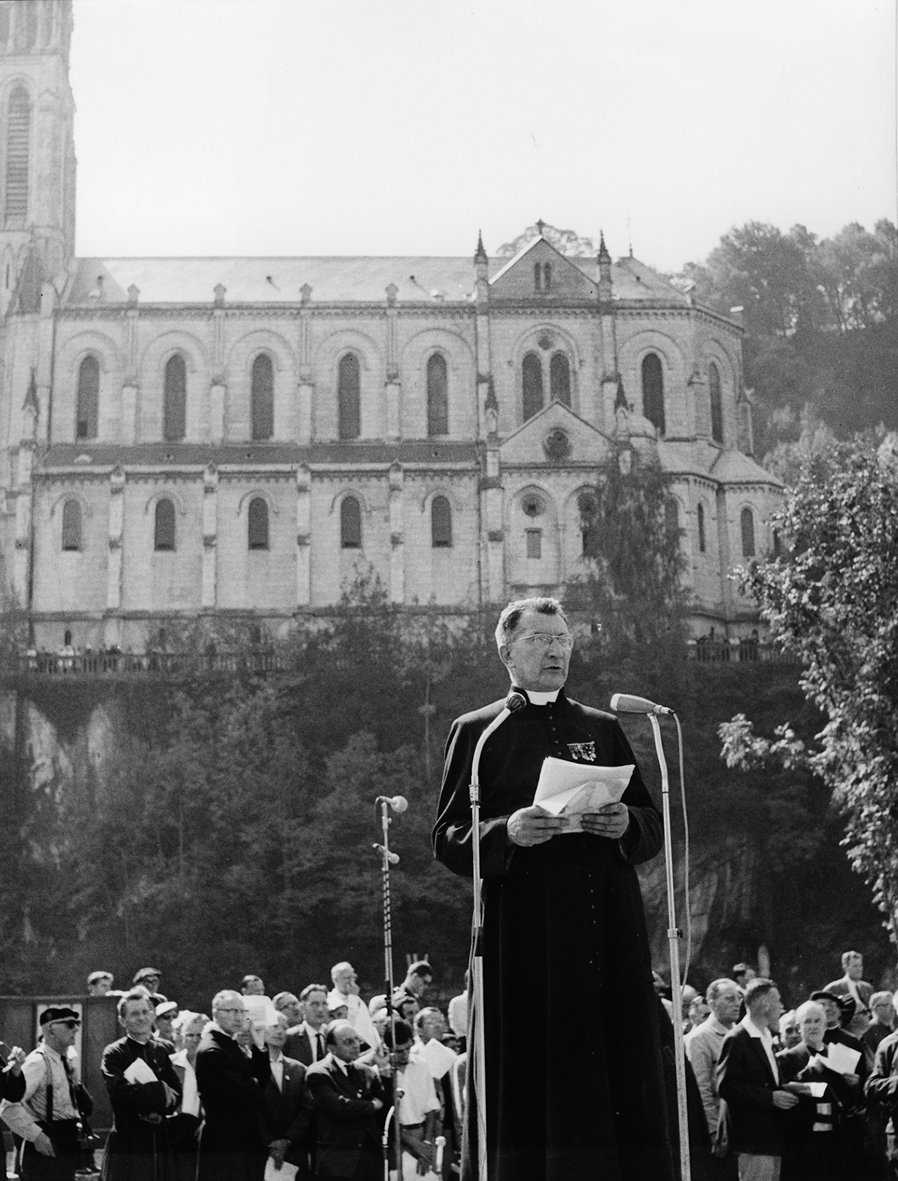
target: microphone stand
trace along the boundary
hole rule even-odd
[[[382,869],[384,947],[384,970],[387,1013],[390,1021],[392,1046],[390,1052],[393,1089],[393,1104],[385,1120],[383,1138],[384,1160],[384,1181],[389,1181],[389,1125],[392,1117],[395,1134],[395,1164],[397,1181],[402,1180],[402,1150],[398,1112],[398,1106],[402,1093],[398,1089],[398,1058],[396,1050],[396,1014],[393,1004],[394,978],[393,965],[390,865],[399,862],[399,855],[391,852],[389,846],[389,827],[392,821],[389,815],[390,805],[387,799],[379,799],[382,842],[372,847],[381,855]]]
[[[509,699],[514,705],[507,705],[479,737],[472,760],[471,781],[469,789],[472,827],[473,881],[473,910],[474,920],[472,957],[473,1017],[473,1078],[477,1115],[477,1181],[488,1181],[485,1040],[483,943],[483,916],[480,845],[480,815],[481,797],[479,775],[479,767],[482,751],[487,740],[515,710],[526,704],[522,696],[513,694]],[[470,1110],[471,1080],[472,1073],[469,1069],[466,1073],[466,1086]]]
[[[682,1023],[682,995],[680,981],[679,939],[681,934],[676,922],[676,912],[672,841],[670,818],[669,785],[668,770],[662,743],[659,719],[653,711],[647,714],[652,726],[655,746],[662,776],[662,801],[666,881],[668,909],[668,935],[671,982],[674,993],[673,1016],[676,1086],[681,1175],[681,1181],[690,1181],[691,1177],[686,1090],[685,1057]]]

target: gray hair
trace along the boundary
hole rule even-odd
[[[706,991],[705,995],[705,999],[708,1004],[711,1005],[724,990],[732,988],[740,992],[742,991],[736,982],[729,978],[718,978],[711,982]]]
[[[517,627],[524,612],[530,610],[549,616],[559,616],[567,624],[569,622],[560,601],[552,597],[532,597],[514,601],[508,604],[503,610],[499,618],[495,632],[495,637],[498,648],[510,641]]]

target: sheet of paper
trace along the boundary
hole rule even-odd
[[[263,1181],[292,1181],[296,1176],[298,1169],[296,1166],[284,1161],[278,1170],[272,1157],[267,1157]]]
[[[825,1093],[827,1084],[824,1082],[815,1081],[805,1084],[808,1086],[811,1097],[818,1099],[822,1099]]]
[[[277,1023],[278,1016],[272,1001],[269,997],[260,995],[245,995],[243,999],[245,1008],[251,1019],[255,1029],[264,1028]]]
[[[832,1069],[842,1074],[849,1074],[856,1073],[856,1067],[861,1056],[859,1052],[841,1043],[833,1042],[828,1044],[827,1055],[822,1061]]]
[[[548,756],[543,763],[533,802],[554,815],[564,815],[572,821],[563,834],[583,831],[579,818],[583,813],[595,811],[606,804],[619,802],[631,778],[635,764],[612,767],[563,760]]]
[[[139,1084],[152,1083],[158,1081],[157,1077],[149,1065],[142,1058],[136,1058],[124,1072],[124,1076],[130,1083]]]
[[[437,1080],[442,1079],[451,1066],[457,1056],[453,1050],[432,1038],[418,1050],[427,1063],[433,1078]]]

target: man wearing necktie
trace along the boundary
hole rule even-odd
[[[154,1006],[142,990],[123,996],[118,1004],[118,1019],[126,1035],[105,1048],[102,1059],[102,1072],[113,1110],[114,1123],[107,1142],[103,1167],[103,1181],[168,1181],[170,1170],[170,1152],[167,1117],[178,1110],[181,1097],[179,1080],[166,1049],[153,1038]]]
[[[0,1107],[0,1116],[21,1143],[19,1170],[22,1181],[72,1181],[79,1164],[79,1136],[82,1130],[82,1117],[91,1114],[92,1103],[86,1090],[74,1080],[67,1058],[81,1023],[79,1012],[66,1006],[49,1006],[40,1016],[42,1043],[26,1058],[22,1068],[25,1084],[24,1094],[18,1102],[4,1101]]]
[[[307,1067],[323,1059],[327,1052],[325,1048],[323,1030],[328,1018],[328,989],[323,985],[311,983],[302,990],[299,999],[303,1020],[289,1029],[284,1047],[284,1054],[295,1059]]]
[[[382,1131],[386,1108],[390,1102],[391,1086],[386,1087],[375,1069],[363,1064],[354,1064],[360,1052],[360,1037],[349,1021],[334,1021],[325,1030],[325,1044],[328,1051],[323,1060],[308,1068],[305,1079],[313,1098],[317,1139],[316,1152],[316,1176],[336,1181],[381,1181],[383,1170]]]
[[[279,1012],[276,1024],[266,1027],[264,1035],[269,1054],[271,1078],[262,1089],[262,1121],[263,1139],[277,1170],[285,1162],[297,1167],[299,1177],[307,1177],[309,1173],[309,1148],[308,1137],[312,1107],[311,1098],[305,1083],[306,1066],[283,1053],[287,1032],[287,1016]]]

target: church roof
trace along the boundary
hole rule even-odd
[[[657,444],[660,463],[664,471],[674,474],[705,476],[717,482],[728,485],[743,483],[764,484],[777,488],[783,487],[782,482],[750,457],[741,452],[730,448],[722,449],[706,441],[698,440],[677,440],[661,439]]]
[[[470,257],[416,256],[220,257],[120,258],[80,258],[75,261],[62,301],[64,306],[94,306],[127,304],[129,287],[137,287],[140,304],[212,304],[216,285],[224,286],[226,304],[299,303],[303,285],[311,287],[311,303],[385,303],[388,285],[395,285],[397,301],[404,304],[465,304],[471,301],[476,277]],[[611,266],[614,299],[689,306],[689,300],[658,273],[632,257],[626,257]],[[564,257],[594,285],[597,279],[595,258]],[[516,260],[492,259],[488,269],[493,280]]]

